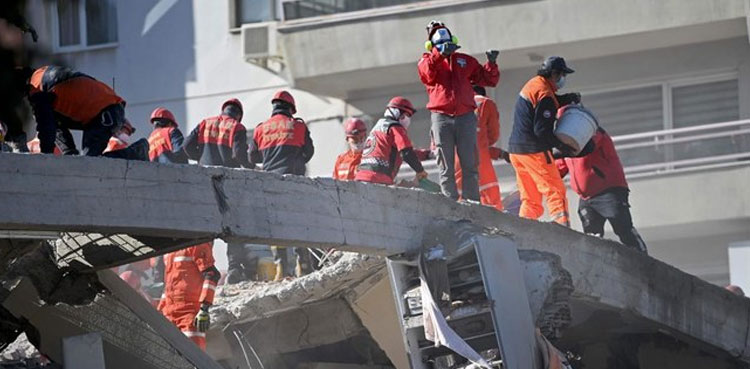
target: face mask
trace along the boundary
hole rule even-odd
[[[121,132],[117,135],[117,138],[121,141],[125,143],[128,143],[130,136],[125,133]]]
[[[558,88],[559,89],[560,89],[564,88],[566,80],[566,78],[563,74],[557,81],[556,84]]]
[[[432,36],[431,41],[433,45],[439,45],[443,43],[447,42],[451,40],[451,38],[450,34],[448,30],[444,28],[442,28],[435,31]]]
[[[363,142],[353,143],[351,142],[349,143],[351,150],[356,151],[361,151],[364,149],[365,145],[365,141],[361,141]]]
[[[403,116],[399,118],[399,122],[404,128],[408,129],[408,128],[410,124],[410,117],[407,115],[403,115]]]

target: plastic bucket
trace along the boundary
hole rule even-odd
[[[595,133],[598,125],[596,119],[591,112],[580,105],[569,105],[562,108],[558,118],[554,133],[557,138],[565,144],[574,150],[576,154],[579,153]]]

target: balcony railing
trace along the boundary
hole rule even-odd
[[[750,165],[750,119],[665,130],[624,135],[612,137],[628,179],[632,179],[697,171]],[[494,166],[503,192],[515,189],[515,174],[512,166],[502,161],[495,161]],[[430,160],[423,163],[426,171],[436,180],[438,173],[438,168],[435,160]],[[414,173],[407,165],[403,165],[399,178],[410,178]]]

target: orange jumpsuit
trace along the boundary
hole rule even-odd
[[[561,104],[555,92],[557,87],[542,76],[536,76],[527,82],[521,90],[516,106],[514,127],[509,142],[510,160],[516,172],[517,184],[521,199],[520,217],[537,219],[543,215],[544,211],[542,204],[543,196],[545,196],[549,213],[555,222],[569,227],[568,201],[566,195],[566,189],[551,153],[555,116]]]
[[[165,268],[164,283],[164,293],[158,308],[160,312],[202,349],[205,350],[206,346],[205,333],[198,331],[194,324],[194,318],[199,311],[202,303],[212,304],[218,279],[212,280],[203,277],[205,272],[211,269],[215,270],[212,252],[212,243],[204,243],[167,254],[164,257]]]
[[[337,158],[334,168],[333,179],[340,180],[354,180],[357,168],[361,161],[362,157],[362,151],[357,152],[350,149],[344,153],[340,154]]]
[[[490,152],[490,148],[499,138],[500,134],[499,113],[496,104],[490,99],[481,95],[475,95],[475,101],[477,106],[475,113],[478,119],[477,132],[478,166],[480,197],[480,203],[494,207],[502,212],[503,208],[498,180],[492,164]],[[462,173],[460,165],[456,165],[455,176],[458,190],[462,188]],[[455,161],[459,161],[457,154]]]
[[[103,151],[104,153],[123,149],[128,147],[128,144],[115,137],[111,137],[108,142],[108,144],[105,150]]]

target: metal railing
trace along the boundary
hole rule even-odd
[[[628,179],[633,179],[661,175],[666,175],[746,165],[750,165],[750,119],[710,124],[680,128],[614,136],[613,140]],[[515,187],[515,173],[512,166],[502,161],[493,162],[501,189],[508,191]],[[425,169],[433,180],[437,180],[438,168],[435,159],[423,162]],[[403,165],[398,178],[408,178],[414,175],[408,165]]]
[[[671,174],[744,165],[750,165],[750,119],[735,121],[640,133],[617,136],[613,137],[617,151],[629,179],[665,174]]]

